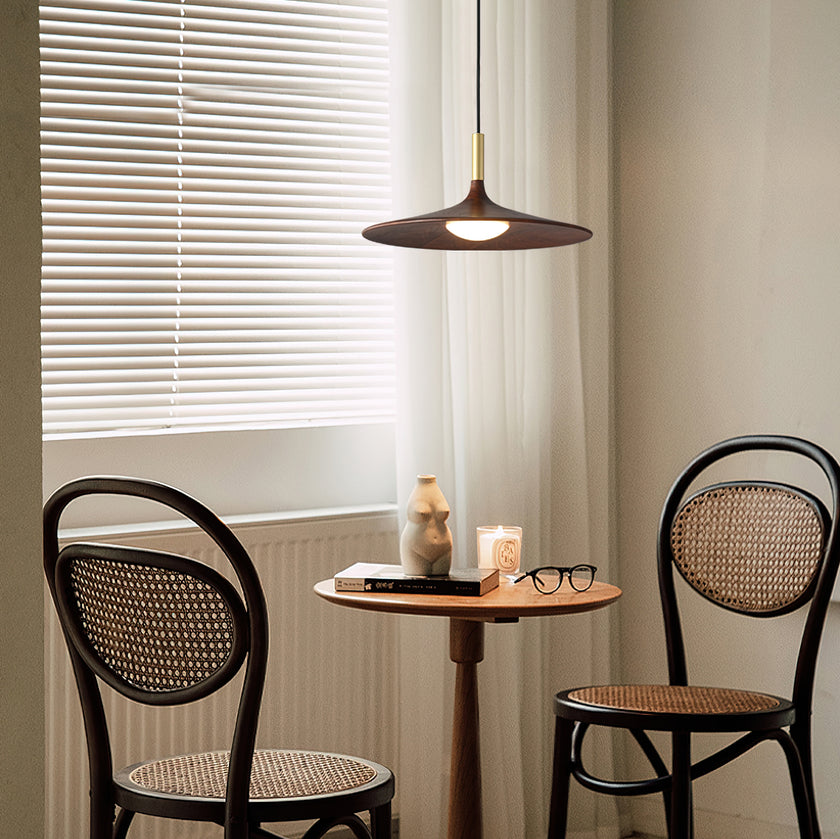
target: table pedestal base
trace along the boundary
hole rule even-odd
[[[456,676],[451,761],[448,839],[482,839],[481,789],[477,665],[484,657],[484,622],[450,618],[450,658],[456,665]]]

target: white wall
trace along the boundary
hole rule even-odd
[[[665,655],[654,569],[654,538],[662,498],[675,474],[697,451],[718,439],[739,433],[767,431],[808,436],[840,456],[840,392],[837,368],[840,332],[840,5],[834,0],[705,0],[701,3],[637,0],[614,4],[614,112],[616,139],[616,241],[615,336],[617,439],[618,556],[625,595],[621,603],[622,676],[633,681],[665,677]],[[716,777],[696,784],[699,836],[792,837],[795,818],[780,751],[768,744]],[[825,835],[840,836],[840,801],[835,794],[840,767],[840,668],[840,603],[830,613],[817,688],[816,741],[819,806]],[[695,661],[694,676],[741,681],[748,675],[783,690],[776,664],[793,651],[796,622],[785,618],[772,629],[773,640],[756,659],[721,667],[722,644],[709,643]],[[637,829],[661,825],[658,800],[634,808]],[[706,612],[692,611],[693,635],[702,638]]]
[[[44,828],[43,806],[44,756],[43,596],[40,551],[40,433],[39,340],[40,226],[38,141],[38,6],[30,0],[7,0],[0,11],[0,79],[0,243],[0,476],[0,639],[0,682],[0,836],[41,839]]]

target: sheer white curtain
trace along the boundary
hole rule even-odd
[[[475,564],[475,526],[500,522],[524,526],[523,566],[591,561],[609,579],[609,420],[608,13],[606,2],[484,0],[482,7],[482,130],[486,136],[486,184],[490,197],[507,207],[590,226],[596,238],[578,247],[515,253],[461,254],[398,250],[398,473],[401,509],[418,473],[433,472],[449,502],[457,565]],[[550,696],[563,686],[607,679],[609,668],[608,612],[595,615],[526,620],[514,625],[488,625],[485,661],[479,666],[485,837],[540,836],[545,834],[553,724]],[[457,0],[404,3],[391,3],[395,72],[392,103],[395,217],[452,205],[466,194],[470,176],[470,135],[475,129],[475,3]],[[401,754],[398,768],[401,833],[407,839],[445,835],[453,666],[447,659],[447,622],[430,618],[401,619]],[[613,836],[614,811],[589,795],[577,800],[569,834],[582,837]]]

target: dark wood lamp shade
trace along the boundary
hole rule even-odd
[[[498,205],[487,196],[483,180],[472,180],[468,195],[462,202],[448,208],[422,215],[374,224],[362,231],[367,240],[394,246],[427,249],[460,250],[512,250],[553,247],[580,243],[592,237],[592,231],[580,226],[518,212]],[[447,228],[447,222],[461,220],[493,220],[507,223],[508,227],[501,234],[485,239],[467,239],[456,235]]]

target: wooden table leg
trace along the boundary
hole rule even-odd
[[[477,665],[484,657],[484,622],[450,618],[450,659],[457,664],[452,739],[448,839],[482,839],[482,826]]]

